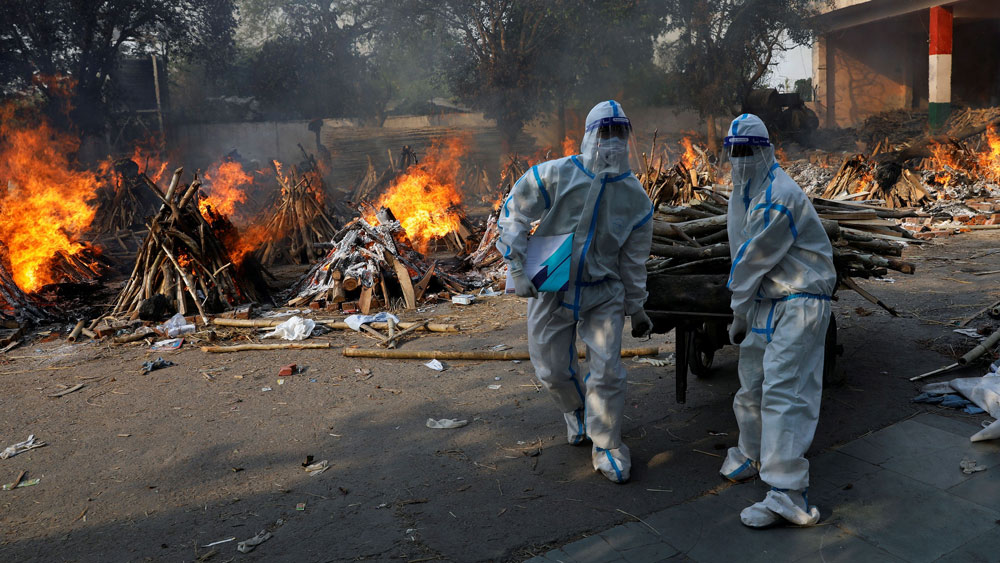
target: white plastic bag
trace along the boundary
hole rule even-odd
[[[463,427],[468,424],[467,420],[445,419],[436,420],[432,418],[428,418],[426,424],[427,428],[438,429],[450,429]]]
[[[356,331],[361,331],[361,325],[376,322],[387,322],[391,318],[395,323],[399,324],[399,319],[394,315],[383,311],[373,315],[363,315],[357,314],[351,315],[344,319],[344,322],[352,329]]]
[[[177,313],[165,323],[162,325],[157,326],[157,330],[164,333],[170,338],[175,338],[184,334],[187,334],[195,332],[196,326],[187,322],[183,314]]]
[[[315,321],[311,319],[304,319],[298,316],[294,316],[275,327],[273,331],[264,335],[263,338],[281,338],[285,340],[296,341],[305,339],[309,337],[315,327]]]

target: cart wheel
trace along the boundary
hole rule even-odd
[[[845,375],[837,370],[836,357],[844,352],[842,345],[837,344],[837,327],[835,317],[832,313],[826,334],[823,371],[823,387],[837,386],[844,384],[846,379]]]
[[[688,362],[690,370],[697,378],[704,378],[710,376],[713,363],[715,350],[712,344],[712,340],[708,332],[709,329],[705,323],[697,327],[688,340]]]

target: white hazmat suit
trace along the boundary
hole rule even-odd
[[[745,509],[741,517],[746,525],[758,527],[772,524],[783,518],[800,525],[815,524],[819,516],[814,506],[809,508],[806,496],[809,463],[804,457],[813,439],[820,409],[825,338],[830,316],[830,299],[836,284],[831,243],[809,199],[799,186],[777,165],[764,123],[756,116],[745,113],[734,120],[724,144],[730,152],[733,169],[733,190],[728,209],[728,230],[732,261],[729,283],[734,321],[731,331],[734,343],[740,343],[739,372],[741,387],[733,401],[740,432],[738,448],[731,448],[720,473],[734,481],[745,480],[759,473],[762,480],[774,488],[763,501]]]
[[[622,483],[630,479],[630,454],[621,437],[627,378],[620,356],[625,315],[632,315],[633,334],[640,324],[647,333],[650,324],[642,308],[647,297],[645,263],[649,256],[652,236],[652,204],[629,167],[627,136],[631,126],[620,105],[611,100],[596,105],[588,115],[580,154],[534,165],[513,187],[503,206],[498,223],[500,234],[498,246],[522,295],[538,295],[528,301],[527,325],[531,360],[537,375],[565,416],[569,443],[582,444],[591,439],[593,468],[615,482]],[[523,272],[529,233],[535,220],[539,222],[532,236],[572,235],[568,284],[559,291],[524,292],[519,285],[531,283]],[[580,373],[575,345],[577,330],[587,349],[588,373]],[[625,131],[625,138],[608,135],[607,131]]]

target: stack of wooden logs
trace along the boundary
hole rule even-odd
[[[145,183],[162,202],[161,208],[148,224],[148,233],[138,254],[131,276],[120,293],[108,317],[115,319],[136,319],[156,301],[166,300],[172,309],[186,315],[196,311],[207,323],[207,312],[217,312],[245,302],[266,302],[269,298],[258,264],[248,264],[246,259],[242,264],[234,264],[226,247],[213,227],[199,211],[197,195],[201,184],[197,177],[188,185],[181,184],[182,167],[174,172],[169,188],[164,192],[146,176],[142,176]]]
[[[139,165],[129,158],[125,158],[115,161],[106,186],[97,193],[97,209],[90,227],[91,233],[106,234],[141,229],[147,219],[157,211],[158,203],[157,199],[149,193],[140,176]]]
[[[5,257],[0,251],[0,320],[5,328],[13,328],[7,323],[22,324],[28,324],[48,319],[49,315],[35,303],[33,299],[22,291],[14,281],[5,264]]]
[[[269,215],[263,221],[264,231],[272,236],[255,252],[259,260],[265,267],[278,262],[285,263],[310,264],[324,254],[316,245],[330,240],[337,231],[335,219],[329,214],[325,204],[325,192],[321,176],[314,172],[300,174],[294,166],[291,177],[286,178],[279,174],[275,174],[280,187],[280,196]]]
[[[726,288],[731,262],[726,225],[727,200],[717,193],[705,191],[711,196],[711,201],[701,201],[688,206],[660,206],[654,220],[653,258],[647,264],[650,296],[645,308],[657,311],[705,312],[724,314],[729,313],[729,293]],[[892,270],[907,274],[914,274],[915,266],[900,259],[903,243],[919,243],[891,219],[909,216],[908,212],[816,199],[814,204],[834,248],[834,260],[840,284],[858,292],[874,302],[878,301],[858,286],[852,278],[880,277]]]
[[[499,231],[497,223],[502,209],[502,205],[516,181],[522,177],[528,168],[528,163],[514,155],[508,156],[508,162],[501,171],[499,184],[494,193],[501,194],[493,210],[488,217],[477,248],[465,258],[465,262],[473,269],[479,272],[486,280],[496,281],[505,277],[505,266],[500,253],[496,246],[499,238]]]
[[[693,165],[689,167],[680,160],[675,164],[664,169],[668,159],[657,147],[657,135],[655,131],[649,153],[642,153],[644,168],[637,176],[654,205],[664,204],[677,205],[689,202],[693,199],[700,199],[698,189],[707,186],[711,186],[715,179],[715,171],[706,152],[696,145],[691,146],[698,156]]]
[[[880,142],[870,157],[860,154],[845,159],[840,168],[820,197],[824,199],[845,201],[850,200],[861,200],[876,201],[891,209],[920,206],[931,201],[930,195],[918,175],[904,167],[885,164],[879,167],[877,157],[883,146]]]
[[[440,270],[434,262],[428,264],[424,256],[415,250],[398,222],[386,208],[378,211],[375,225],[360,217],[354,219],[332,237],[327,254],[292,286],[287,305],[293,307],[308,305],[315,308],[339,307],[348,311],[356,309],[365,314],[382,306],[395,308],[397,304],[412,310],[423,297],[432,280],[436,280],[444,289],[457,294],[467,290],[463,281]]]

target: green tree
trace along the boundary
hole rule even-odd
[[[170,2],[155,0],[5,0],[0,25],[0,95],[7,97],[33,93],[43,98],[50,115],[58,124],[78,127],[82,132],[95,133],[103,129],[116,97],[115,71],[122,55],[156,53],[168,57],[197,57],[211,64],[222,62],[231,51],[231,37],[235,25],[233,0],[177,0]],[[71,95],[72,110],[67,117],[60,110],[64,108],[63,90],[53,84],[66,84],[65,80],[40,80],[41,76],[68,78],[73,85]]]
[[[674,94],[681,103],[698,111],[707,122],[709,149],[718,152],[715,122],[716,115],[736,114],[750,92],[761,84],[774,60],[775,53],[810,41],[812,34],[809,20],[816,12],[815,2],[811,0],[676,0],[665,4],[667,12],[667,35],[670,39],[664,44],[662,54],[674,87]]]

